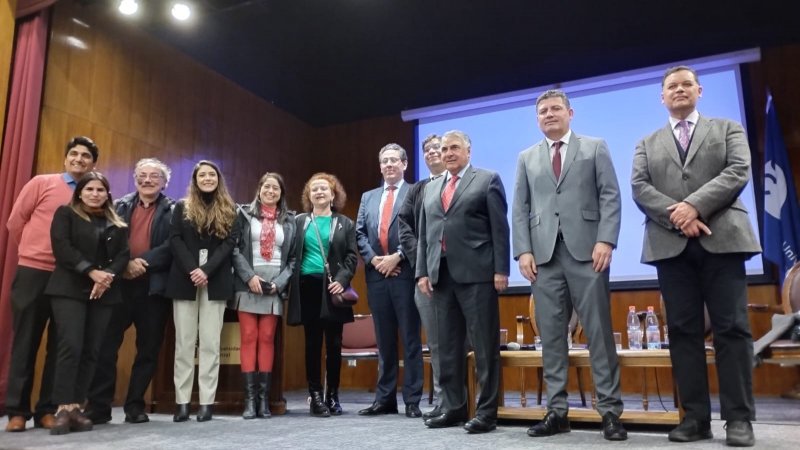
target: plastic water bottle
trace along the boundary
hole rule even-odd
[[[627,319],[628,347],[631,350],[642,350],[641,341],[641,325],[638,316],[637,317],[635,306],[629,306],[629,311]]]
[[[646,328],[647,348],[648,350],[661,349],[661,342],[660,329],[658,319],[654,311],[654,306],[648,306],[645,321]]]

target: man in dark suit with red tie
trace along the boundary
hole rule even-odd
[[[463,426],[469,433],[486,433],[496,428],[500,372],[499,357],[499,323],[498,294],[507,288],[510,256],[509,228],[507,220],[507,206],[503,184],[498,173],[470,166],[471,144],[469,137],[461,131],[449,131],[442,136],[442,157],[447,171],[445,176],[432,181],[426,187],[420,218],[416,275],[418,287],[435,304],[440,348],[440,384],[442,388],[441,414],[424,422],[430,429],[455,426],[466,421],[468,399],[465,384],[466,374],[465,345],[467,334],[474,349],[480,393],[475,417]]]
[[[363,194],[358,213],[356,225],[357,244],[365,265],[369,305],[373,315],[379,353],[379,376],[374,404],[359,411],[359,415],[397,414],[398,342],[398,331],[402,340],[404,353],[404,372],[402,393],[405,404],[405,416],[414,418],[422,415],[419,406],[423,383],[422,353],[420,331],[420,317],[414,302],[414,274],[409,263],[400,246],[397,215],[409,189],[403,178],[407,163],[406,151],[397,144],[391,143],[381,149],[378,156],[384,185]]]

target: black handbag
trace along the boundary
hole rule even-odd
[[[340,294],[329,294],[331,302],[334,306],[344,308],[349,308],[357,304],[359,297],[358,293],[352,287],[348,286]],[[333,282],[332,276],[319,231],[313,216],[312,214],[311,219],[311,223],[314,227],[318,241],[319,246],[322,253],[324,264],[325,275],[328,279],[329,284]]]

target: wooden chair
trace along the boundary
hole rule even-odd
[[[782,339],[771,343],[765,353],[764,363],[779,365],[785,367],[796,366],[800,372],[800,342],[792,341],[788,339]],[[780,312],[787,315],[796,314],[800,311],[800,261],[787,271],[784,281],[780,301]],[[782,397],[792,399],[800,399],[800,383],[790,391],[782,394]]]
[[[568,325],[568,331],[572,338],[573,343],[583,336],[583,329],[578,319],[577,313],[574,309]],[[529,304],[529,315],[527,322],[529,323],[535,337],[540,335],[535,318],[535,299],[531,294]],[[587,407],[583,383],[583,368],[576,367],[578,387],[582,406]],[[538,381],[537,392],[537,405],[541,405],[542,401],[543,385],[543,368],[536,368]],[[520,378],[521,386],[520,401],[522,406],[525,406],[527,402],[525,384],[525,377],[524,368],[520,368]],[[522,322],[518,321],[518,327],[520,327]],[[519,335],[521,331],[518,329],[517,334]],[[594,395],[592,398],[594,406]]]

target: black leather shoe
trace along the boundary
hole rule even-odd
[[[330,417],[330,411],[328,407],[325,403],[322,392],[318,391],[312,391],[309,405],[310,409],[310,414],[315,417]]]
[[[422,414],[422,416],[423,420],[427,420],[432,418],[437,417],[442,414],[441,406],[439,405],[438,405],[431,410]]]
[[[752,425],[749,421],[744,420],[740,421],[734,421],[732,420],[727,422],[725,426],[726,432],[726,445],[736,447],[749,447],[754,446],[755,440]]]
[[[398,412],[397,405],[389,405],[377,402],[375,402],[369,407],[358,411],[358,415],[367,416],[379,415],[386,414],[397,414]]]
[[[713,435],[710,429],[710,421],[700,421],[688,418],[684,418],[678,426],[669,433],[668,438],[670,441],[677,442],[692,442],[700,440],[713,438]]]
[[[136,424],[149,422],[149,418],[147,414],[143,412],[131,412],[125,414],[124,422],[129,423]]]
[[[615,441],[620,441],[627,440],[627,432],[620,421],[619,417],[608,411],[602,418],[603,435],[606,440]]]
[[[536,437],[551,436],[560,433],[570,432],[570,425],[567,417],[561,417],[553,410],[547,412],[543,420],[528,429],[527,434],[532,437]]]
[[[204,422],[212,420],[212,405],[200,405],[197,417],[197,422]]]
[[[425,425],[430,428],[443,428],[457,426],[463,424],[466,420],[466,413],[453,411],[455,412],[446,412],[438,416],[425,421]]]
[[[173,422],[184,422],[189,420],[189,403],[185,404],[177,404],[176,412],[173,417]]]
[[[422,413],[417,403],[413,403],[411,404],[406,404],[405,407],[405,413],[406,417],[413,418],[417,418],[422,417]]]
[[[342,415],[343,411],[339,399],[338,394],[338,390],[327,391],[325,397],[325,403],[329,410],[332,416],[337,416]]]
[[[464,425],[464,429],[470,433],[486,433],[492,431],[496,429],[496,420],[493,420],[477,416],[470,420]]]
[[[105,424],[111,421],[111,411],[102,411],[98,409],[95,409],[90,406],[84,411],[84,415],[91,420],[93,424]]]

